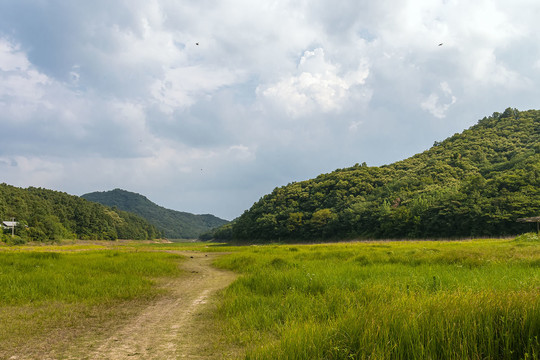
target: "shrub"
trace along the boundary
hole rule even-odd
[[[540,242],[540,234],[536,233],[526,233],[516,237],[515,241],[522,242]]]

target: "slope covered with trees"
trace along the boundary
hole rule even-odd
[[[481,236],[501,236],[528,231],[530,226],[516,222],[517,217],[540,216],[540,111],[534,110],[520,112],[511,108],[482,119],[474,126],[441,142],[436,142],[432,148],[405,160],[379,167],[369,167],[363,164],[321,175],[314,179],[294,183],[278,188],[262,198],[232,223],[215,232],[214,237],[224,239],[249,240],[368,238],[435,238]]]
[[[20,224],[15,230],[19,241],[31,240],[38,241],[55,240],[71,238],[112,240],[117,239],[155,239],[161,235],[155,227],[139,216],[88,201],[79,197],[56,191],[32,187],[25,189],[12,186],[2,183],[0,187],[0,220],[4,221],[14,219]],[[4,236],[4,240],[11,240],[11,236]]]
[[[209,231],[214,228],[224,225],[229,222],[212,215],[199,215],[167,209],[157,205],[142,195],[120,189],[115,189],[111,191],[89,193],[81,196],[85,199],[137,214],[144,218],[154,225],[163,233],[165,237],[183,239],[196,238],[201,234]]]

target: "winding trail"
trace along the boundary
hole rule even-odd
[[[188,258],[180,266],[187,272],[182,276],[172,280],[162,286],[172,293],[156,301],[147,307],[137,316],[114,331],[114,335],[98,344],[94,344],[90,353],[84,355],[86,359],[94,359],[220,359],[224,358],[224,354],[214,354],[208,342],[208,338],[213,335],[207,333],[200,320],[216,292],[226,287],[238,276],[230,271],[221,270],[211,266],[212,262],[219,254],[212,253],[182,252],[173,251]]]

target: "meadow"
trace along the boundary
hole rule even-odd
[[[181,275],[178,265],[182,258],[178,255],[158,252],[141,252],[125,246],[115,247],[85,244],[87,245],[0,247],[0,359],[23,355],[29,358],[38,358],[43,351],[49,353],[62,350],[73,341],[83,337],[88,338],[109,327],[121,319],[132,316],[152,299],[163,294],[159,288],[159,280]]]
[[[209,335],[222,339],[216,351],[239,350],[234,353],[245,359],[539,359],[540,352],[540,239],[533,234],[514,239],[488,239],[464,241],[389,241],[302,245],[278,244],[244,246],[204,243],[151,244],[138,242],[101,242],[94,244],[75,243],[61,246],[0,247],[0,358],[9,358],[14,350],[36,346],[27,356],[31,357],[41,354],[40,346],[46,343],[48,353],[80,338],[90,339],[108,330],[114,323],[134,316],[154,298],[166,295],[159,284],[167,279],[184,275],[179,267],[184,257],[166,251],[183,250],[225,253],[215,261],[215,266],[239,273],[239,278],[221,293],[216,307],[207,316],[215,326]]]
[[[437,241],[344,243],[340,244],[252,246],[217,261],[219,266],[244,274],[227,289],[218,312],[230,342],[247,349],[245,359],[538,359],[540,354],[540,243],[537,237],[531,236],[512,240],[481,240],[454,242]]]

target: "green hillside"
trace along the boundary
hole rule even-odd
[[[432,148],[405,160],[379,167],[369,167],[363,164],[321,175],[314,179],[294,183],[278,188],[262,198],[232,223],[218,230],[214,236],[224,239],[249,240],[280,240],[363,238],[438,238],[480,236],[500,236],[514,234],[530,230],[530,225],[515,222],[518,217],[540,216],[540,111],[534,110],[521,112],[508,108],[503,114],[496,113],[481,120],[474,126],[441,142],[436,142]]]
[[[213,229],[229,222],[209,214],[203,215],[195,215],[190,213],[171,210],[157,205],[145,197],[139,194],[119,189],[115,189],[111,191],[101,192],[95,192],[83,195],[81,196],[85,199],[134,213],[140,215],[154,225],[168,238],[173,238],[183,239],[196,238],[201,234]]]
[[[159,231],[145,220],[136,215],[94,203],[73,195],[46,189],[30,187],[26,189],[15,187],[2,183],[0,187],[0,220],[4,221],[14,219],[20,224],[15,230],[17,242],[22,242],[28,240],[40,241],[55,240],[70,238],[87,239],[100,239],[113,240],[118,238],[125,239],[154,239],[160,236]],[[2,238],[7,241],[13,241],[11,236],[3,234]]]

